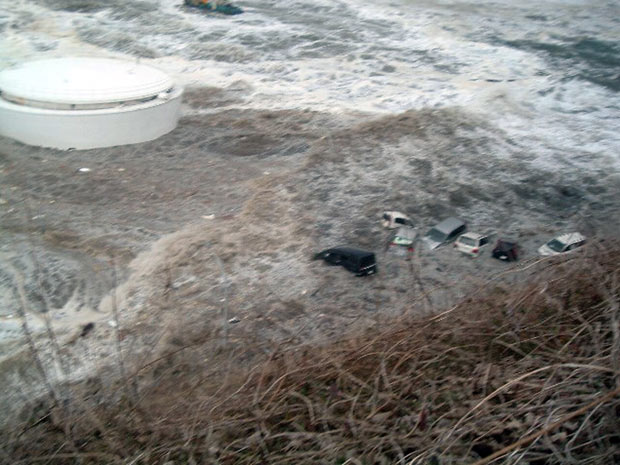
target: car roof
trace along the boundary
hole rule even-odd
[[[444,233],[448,233],[466,224],[462,221],[454,217],[450,217],[440,222],[434,226],[434,228]]]
[[[461,235],[460,237],[465,237],[470,238],[474,240],[478,240],[487,236],[480,234],[471,232],[467,232],[467,233]]]
[[[323,252],[337,252],[346,254],[354,256],[362,257],[372,255],[375,253],[367,251],[350,247],[335,247],[337,248],[332,248],[324,250]]]
[[[553,238],[563,243],[564,244],[570,244],[584,240],[585,240],[585,236],[578,232],[573,232],[569,233],[566,233]]]
[[[409,217],[405,214],[399,211],[384,211],[383,213],[384,215],[388,215],[396,217],[402,217],[407,218]]]
[[[500,238],[499,240],[498,238],[497,244],[502,244],[511,245],[509,246],[517,245],[517,240],[509,238]]]
[[[513,240],[507,239],[500,239],[497,241],[496,248],[502,251],[508,251],[512,249],[513,247],[517,246],[517,242]]]

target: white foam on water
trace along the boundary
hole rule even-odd
[[[360,0],[287,2],[247,0],[240,3],[246,13],[233,17],[205,14],[182,7],[181,1],[158,0],[146,15],[123,18],[123,7],[111,4],[109,9],[86,14],[48,10],[34,3],[20,0],[4,9],[4,32],[0,38],[0,69],[25,60],[71,54],[135,58],[141,47],[154,52],[156,57],[141,60],[164,69],[185,86],[209,86],[227,88],[232,82],[243,81],[251,90],[241,107],[268,109],[306,108],[334,112],[359,111],[382,114],[425,108],[462,107],[483,117],[535,153],[534,162],[547,169],[555,163],[554,152],[600,152],[616,166],[620,163],[618,153],[618,100],[615,92],[581,80],[566,81],[565,72],[546,60],[544,54],[513,48],[508,41],[530,40],[561,45],[563,38],[595,33],[602,40],[617,40],[617,25],[614,20],[618,7],[607,1],[523,1],[517,5],[508,0],[461,1],[381,0],[369,3]]]

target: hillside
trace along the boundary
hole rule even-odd
[[[160,356],[141,364],[123,365],[118,383],[108,384],[103,373],[84,382],[51,390],[48,398],[22,412],[21,421],[2,431],[2,455],[4,463],[52,463],[385,464],[435,464],[490,463],[498,453],[497,463],[550,464],[554,463],[609,464],[620,461],[620,346],[619,275],[620,243],[608,240],[592,243],[579,252],[563,257],[535,261],[507,271],[524,277],[517,284],[505,285],[498,280],[490,281],[467,299],[431,317],[404,316],[388,319],[363,331],[344,332],[326,344],[302,345],[289,341],[267,344],[253,333],[238,334],[223,342],[220,334],[179,329]]]

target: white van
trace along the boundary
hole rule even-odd
[[[383,227],[390,229],[395,229],[404,226],[408,226],[412,227],[413,223],[409,217],[402,213],[397,211],[384,211],[382,217],[382,223]]]

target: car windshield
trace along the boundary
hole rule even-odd
[[[459,242],[465,245],[470,246],[474,246],[476,245],[476,241],[473,239],[469,237],[464,237],[462,236],[459,240]]]
[[[565,244],[556,239],[553,239],[547,243],[547,246],[552,250],[556,252],[562,252],[565,246]]]
[[[427,232],[426,237],[430,239],[431,241],[436,242],[444,242],[446,239],[446,234],[434,228]]]

